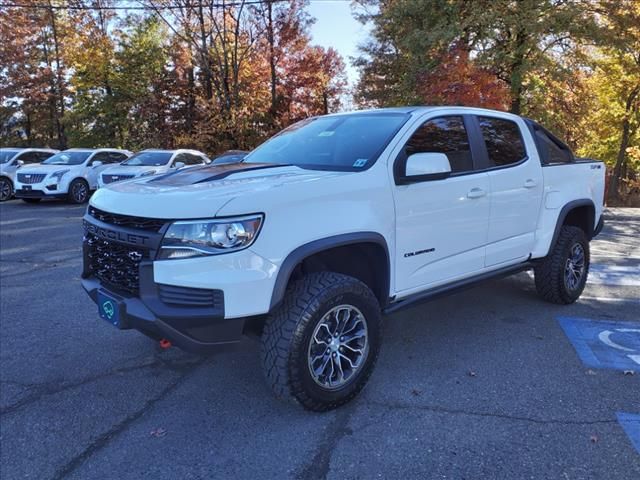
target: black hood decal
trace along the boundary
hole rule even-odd
[[[235,163],[215,165],[213,164],[205,166],[180,170],[159,176],[149,181],[151,183],[168,186],[177,186],[190,185],[218,180],[225,178],[235,173],[279,167],[288,166],[283,164],[257,163],[250,163],[240,162]]]

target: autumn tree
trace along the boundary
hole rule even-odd
[[[587,122],[583,122],[585,138],[580,151],[608,160],[612,170],[608,190],[611,202],[620,202],[621,185],[637,180],[640,169],[637,152],[640,147],[640,3],[633,0],[604,0],[592,5],[598,15],[602,26],[598,40],[599,47],[594,53],[593,64],[593,74],[588,83],[593,100],[593,109]],[[640,193],[639,187],[635,193]]]
[[[67,143],[65,124],[67,85],[66,67],[63,59],[62,46],[69,30],[68,20],[64,12],[54,9],[52,3],[43,3],[40,9],[25,9],[13,7],[1,7],[0,15],[0,101],[7,115],[12,143],[43,144],[65,149]]]
[[[373,24],[373,39],[364,46],[358,63],[362,73],[358,95],[361,101],[382,104],[426,102],[447,103],[481,106],[500,106],[507,102],[510,111],[520,114],[527,95],[530,75],[556,62],[558,53],[574,47],[576,41],[588,33],[593,18],[581,7],[582,0],[519,0],[468,1],[462,0],[382,0],[377,10],[371,10],[372,0],[359,0],[366,12],[359,15],[361,20]],[[431,83],[457,85],[448,89],[436,90]]]
[[[226,0],[211,2],[196,0],[141,0],[135,14],[121,10],[122,3],[117,0],[72,0],[50,3],[46,1],[3,10],[0,79],[2,77],[0,111],[2,141],[16,144],[17,132],[27,143],[42,144],[43,137],[64,148],[68,140],[73,147],[120,146],[132,149],[183,146],[199,148],[212,154],[230,148],[251,148],[278,130],[299,118],[338,110],[346,85],[343,60],[335,50],[313,46],[309,30],[313,20],[307,13],[307,0],[270,1]]]

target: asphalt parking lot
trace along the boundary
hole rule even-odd
[[[14,200],[0,205],[0,477],[4,479],[116,478],[121,479],[299,478],[312,479],[376,478],[517,479],[640,479],[640,347],[633,353],[640,342],[640,210],[622,209],[608,211],[605,231],[592,243],[593,271],[582,299],[570,307],[553,306],[538,299],[528,273],[494,282],[387,317],[383,351],[370,383],[358,399],[342,409],[325,414],[310,413],[274,400],[263,383],[256,344],[249,339],[235,351],[204,358],[173,349],[161,350],[158,345],[135,331],[121,332],[98,317],[96,308],[80,287],[82,208],[55,202],[32,205]],[[602,341],[593,351],[581,345],[580,333],[594,325]]]

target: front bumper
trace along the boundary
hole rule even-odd
[[[20,199],[25,198],[29,199],[30,198],[66,198],[67,194],[63,193],[53,193],[45,191],[39,190],[27,190],[22,189],[18,190],[15,190],[15,197]]]
[[[82,285],[94,302],[98,303],[99,292],[117,301],[120,322],[116,322],[120,329],[136,329],[155,339],[164,338],[187,351],[206,352],[238,343],[242,339],[245,322],[268,312],[277,269],[275,265],[248,249],[228,254],[175,260],[155,260],[168,222],[158,227],[158,220],[107,213],[91,206],[84,218],[84,228]]]
[[[41,182],[32,184],[24,184],[16,180],[15,185],[15,194],[16,198],[66,198],[69,185],[65,185],[57,183],[53,180],[47,178]]]
[[[224,319],[224,301],[222,296],[210,306],[181,306],[167,303],[161,291],[162,286],[153,283],[150,266],[141,266],[140,297],[129,296],[120,292],[116,293],[102,285],[98,279],[90,276],[82,279],[82,286],[96,304],[99,290],[120,302],[120,321],[118,329],[135,329],[155,340],[165,339],[184,350],[196,353],[207,353],[236,345],[241,340],[245,321],[243,318]]]

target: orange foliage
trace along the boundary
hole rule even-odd
[[[419,76],[417,90],[425,104],[442,105],[455,105],[479,107],[503,110],[507,110],[511,100],[509,86],[487,69],[476,65],[470,57],[468,49],[459,47],[454,47],[442,57],[438,65],[430,71]]]

